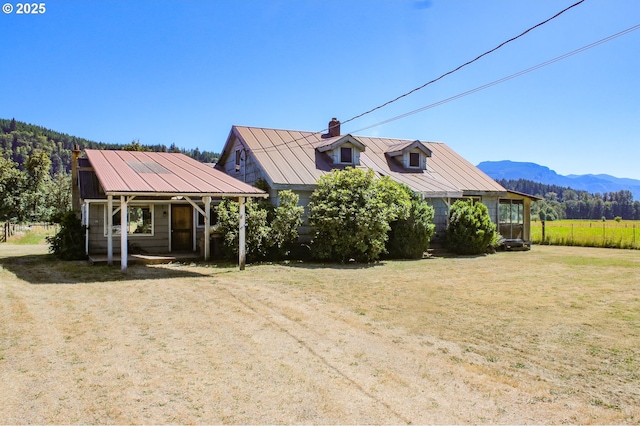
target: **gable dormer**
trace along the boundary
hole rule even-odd
[[[411,170],[426,170],[427,166],[427,158],[431,157],[432,151],[428,148],[419,140],[412,141],[414,142],[409,141],[389,146],[385,153],[388,156],[395,159],[402,164],[404,168]]]
[[[316,146],[316,150],[319,152],[326,153],[332,160],[334,165],[356,166],[360,164],[360,153],[365,151],[366,146],[351,135],[344,135],[326,139]]]

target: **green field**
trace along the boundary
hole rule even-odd
[[[545,225],[545,239],[542,238],[542,223],[538,221],[531,222],[531,238],[534,243],[539,244],[617,248],[640,249],[640,221],[617,221],[613,220],[605,221],[583,220],[562,220],[558,221],[547,221]]]

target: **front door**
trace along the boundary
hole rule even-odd
[[[188,205],[172,205],[171,216],[171,247],[172,251],[181,251],[192,250],[193,246],[193,219],[192,206]]]

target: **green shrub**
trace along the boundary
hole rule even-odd
[[[376,261],[384,251],[391,222],[401,219],[405,219],[409,216],[411,205],[410,197],[400,185],[387,176],[377,179],[372,170],[349,168],[343,170],[335,170],[319,178],[317,189],[312,193],[309,208],[309,223],[314,229],[311,250],[312,257],[322,260],[334,260],[344,262],[351,260],[362,262]]]
[[[268,234],[268,246],[271,247],[271,258],[281,258],[288,255],[290,251],[290,245],[298,240],[298,231],[303,222],[302,217],[304,210],[303,206],[298,206],[299,196],[290,190],[283,190],[278,193],[279,202],[277,207],[268,209],[268,216],[270,227]]]
[[[268,201],[257,202],[252,199],[248,199],[245,205],[245,214],[246,232],[245,236],[247,260],[252,261],[267,259],[277,259],[288,254],[288,246],[298,239],[298,229],[302,222],[303,207],[297,205],[299,199],[298,195],[288,190],[278,192],[279,206],[274,208]],[[224,235],[224,256],[230,259],[238,256],[239,232],[239,204],[233,200],[225,199],[216,208],[218,219],[217,228],[220,233]]]
[[[251,198],[248,198],[245,204],[245,222],[246,226],[245,239],[247,260],[252,261],[263,258],[266,254],[267,250],[266,241],[268,229],[267,222],[267,210],[259,207],[258,203]],[[216,208],[218,220],[216,227],[221,234],[224,235],[224,251],[225,257],[232,259],[238,256],[239,250],[239,203],[230,199],[224,199]]]
[[[405,189],[411,197],[411,208],[409,217],[392,222],[387,245],[388,258],[407,259],[412,259],[421,258],[428,248],[436,227],[433,222],[434,216],[434,209],[416,193],[405,187]]]
[[[49,251],[62,260],[81,260],[86,258],[84,243],[85,239],[85,233],[86,227],[82,225],[80,220],[73,211],[69,211],[61,216],[60,225],[60,229],[55,235],[45,238],[50,245]]]
[[[484,204],[470,200],[458,200],[452,205],[450,213],[450,221],[446,239],[448,248],[458,254],[478,254],[485,253],[488,247],[489,247],[497,242],[496,225],[491,222],[487,207]]]

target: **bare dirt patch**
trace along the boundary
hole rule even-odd
[[[46,247],[2,245],[0,256],[0,423],[553,423],[637,423],[640,416],[640,253],[634,251],[536,246],[532,252],[386,263],[368,267],[302,264],[249,266],[246,271],[209,265],[132,266],[124,277],[116,268],[92,267],[83,262],[56,262],[46,255]]]

